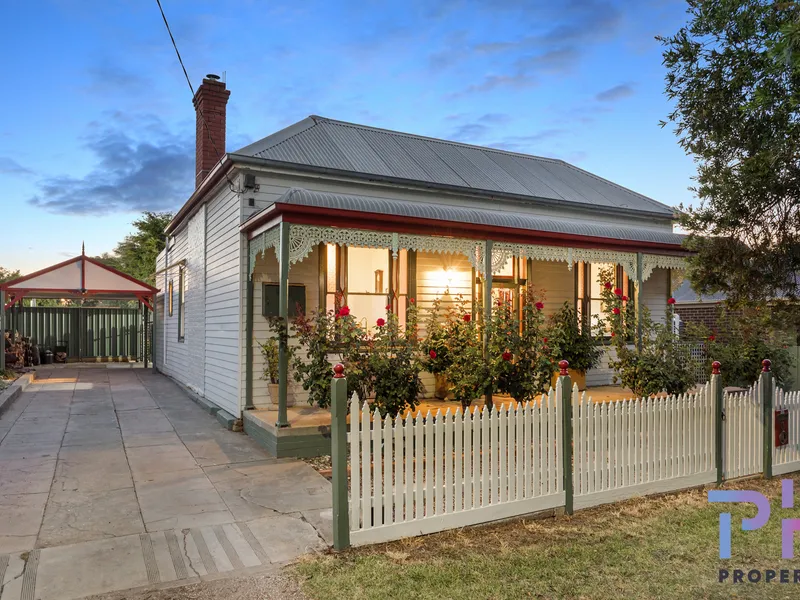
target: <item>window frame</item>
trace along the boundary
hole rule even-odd
[[[575,307],[579,317],[579,328],[589,327],[590,335],[600,343],[611,338],[610,333],[606,332],[601,336],[596,335],[592,330],[592,320],[591,305],[592,301],[601,299],[591,297],[591,264],[614,264],[614,287],[623,289],[623,294],[628,295],[628,304],[633,305],[635,313],[635,303],[634,282],[632,278],[626,275],[622,266],[614,263],[597,263],[584,262],[575,264]],[[578,294],[581,288],[583,292],[582,297]]]
[[[173,316],[173,296],[174,290],[173,281],[171,278],[168,283],[167,299],[168,309],[168,316],[171,317]]]
[[[177,329],[178,333],[178,342],[183,343],[185,340],[185,293],[186,279],[184,267],[180,267],[178,277],[179,282],[178,285],[178,325]]]

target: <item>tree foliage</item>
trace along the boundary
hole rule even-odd
[[[165,248],[165,237],[164,230],[173,217],[173,213],[162,213],[146,212],[138,219],[133,221],[134,232],[124,238],[115,248],[113,255],[105,254],[98,258],[102,262],[136,278],[151,284],[155,284],[155,265],[158,254]]]
[[[7,269],[3,267],[0,267],[0,283],[4,283],[4,282],[13,280],[21,276],[20,270],[14,270],[14,271]]]
[[[684,150],[693,156],[697,164],[695,192],[701,202],[695,207],[682,207],[682,225],[690,231],[688,246],[697,252],[690,265],[690,277],[700,293],[723,292],[735,303],[782,297],[791,304],[798,294],[797,274],[800,270],[800,73],[800,3],[792,1],[754,0],[688,0],[688,23],[673,36],[661,38],[666,76],[666,95],[676,104],[669,118]]]

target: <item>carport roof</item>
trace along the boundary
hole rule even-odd
[[[131,300],[136,299],[150,306],[152,297],[158,289],[104,264],[82,253],[76,257],[22,277],[0,284],[0,289],[7,294],[7,308],[24,297],[40,298],[79,299],[90,297],[100,299]]]

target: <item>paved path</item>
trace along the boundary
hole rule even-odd
[[[324,548],[331,536],[330,483],[302,461],[272,459],[244,434],[227,431],[192,401],[170,379],[139,369],[67,368],[40,371],[35,381],[0,418],[0,600],[67,600],[105,592],[158,585],[195,582],[203,579],[269,570],[308,551]]]

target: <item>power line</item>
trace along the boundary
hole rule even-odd
[[[160,0],[156,0],[158,6],[163,20],[186,80],[193,98],[196,94],[178,48]],[[209,126],[201,109],[197,106],[196,109],[201,118],[215,153],[220,157],[217,164],[222,163],[222,156],[219,152],[218,148],[211,133]],[[230,190],[235,193],[240,193],[234,187],[227,173],[226,174],[226,179],[228,182]]]

